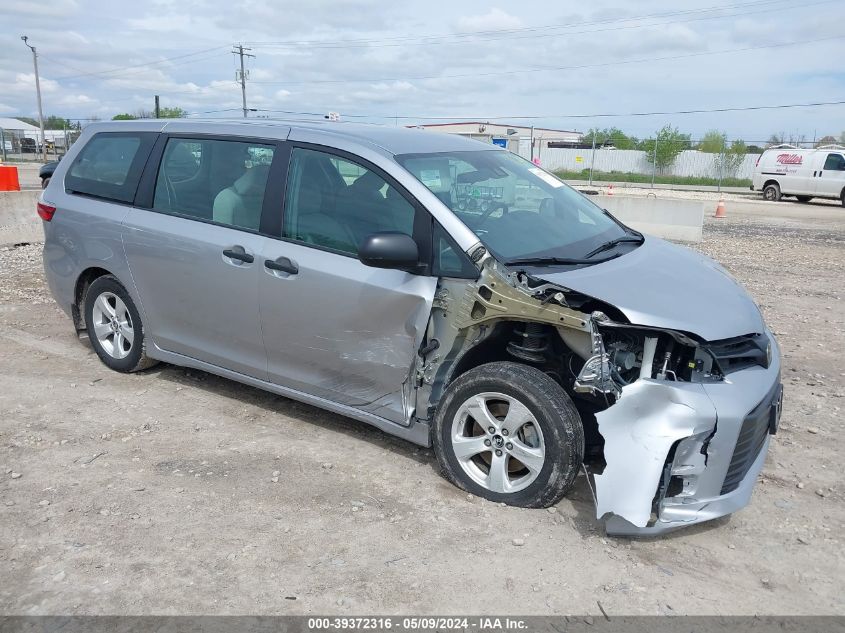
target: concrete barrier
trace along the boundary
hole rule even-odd
[[[705,204],[713,203],[693,200],[661,199],[653,197],[613,196],[590,196],[593,202],[606,209],[624,223],[639,231],[670,240],[693,242],[701,241],[705,208]]]
[[[42,222],[36,212],[37,197],[41,191],[34,190],[30,191],[20,191],[0,192],[0,246],[6,246],[24,242],[40,242],[44,240]]]

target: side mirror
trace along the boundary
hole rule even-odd
[[[367,266],[388,269],[407,269],[415,267],[419,261],[419,255],[417,245],[411,236],[398,232],[381,232],[367,236],[359,248],[358,256],[360,261]]]

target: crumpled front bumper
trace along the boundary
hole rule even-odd
[[[724,381],[716,383],[689,383],[655,380],[640,380],[624,387],[617,403],[597,415],[599,430],[605,441],[605,470],[595,477],[597,517],[605,520],[606,532],[612,535],[656,535],[733,513],[749,503],[753,487],[765,461],[770,433],[775,431],[781,407],[780,356],[775,339],[767,332],[772,342],[772,359],[768,368],[752,367],[729,374]]]

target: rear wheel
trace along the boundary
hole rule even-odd
[[[810,196],[798,195],[800,196],[796,196],[797,200],[802,203],[807,203],[813,198]]]
[[[763,190],[763,195],[766,200],[771,201],[781,201],[781,191],[779,185],[776,183],[772,183],[765,186]]]
[[[549,506],[560,500],[572,486],[583,459],[584,439],[580,416],[565,391],[547,375],[532,367],[510,362],[496,362],[477,367],[460,376],[450,385],[438,406],[433,429],[433,444],[444,475],[457,486],[483,498],[516,506],[536,508]]]
[[[840,197],[842,204],[843,207],[845,207],[845,190],[844,188],[840,196]]]
[[[140,315],[133,301],[125,289],[115,277],[108,275],[97,278],[89,287],[84,298],[85,320],[89,339],[95,351],[103,363],[113,370],[123,372],[132,372],[147,368],[157,362],[146,357],[143,326]]]

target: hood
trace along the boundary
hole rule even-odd
[[[553,272],[549,269],[534,269],[533,276],[592,297],[615,306],[634,324],[690,332],[707,341],[713,341],[764,331],[765,327],[760,311],[744,288],[720,265],[708,257],[657,238],[646,236],[645,242],[625,255],[603,263],[574,270]]]

